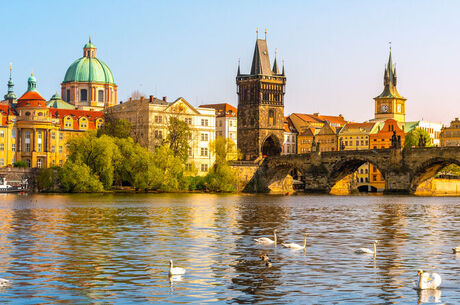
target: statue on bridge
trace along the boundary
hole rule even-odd
[[[425,147],[426,145],[426,141],[425,137],[421,134],[420,133],[418,144],[419,147]]]
[[[393,131],[393,134],[391,138],[391,148],[401,148],[401,137],[399,134],[397,137],[396,132],[397,131]]]

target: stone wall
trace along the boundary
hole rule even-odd
[[[8,184],[14,186],[22,184],[23,180],[27,179],[28,186],[28,190],[36,190],[36,176],[38,172],[38,168],[21,168],[9,167],[0,168],[0,177],[6,178]]]
[[[415,193],[415,195],[426,196],[444,196],[448,195],[455,196],[460,196],[460,179],[447,179],[431,178],[420,184]]]
[[[235,162],[230,166],[236,171],[237,175],[237,179],[238,183],[237,191],[239,192],[243,191],[254,176],[259,167],[259,165],[255,163],[251,162]]]

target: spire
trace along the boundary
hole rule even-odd
[[[396,71],[396,67],[393,63],[392,58],[391,41],[390,43],[389,50],[389,56],[388,61],[385,67],[384,80],[384,88],[383,92],[376,98],[396,98],[405,99],[398,92],[396,87],[397,81]]]
[[[12,63],[10,63],[10,68],[8,85],[8,91],[6,95],[4,97],[5,100],[14,100],[16,99],[16,95],[15,95],[13,90],[14,84],[12,80]]]
[[[285,71],[284,58],[282,61],[282,75],[284,76],[285,75]]]
[[[272,75],[272,71],[270,67],[270,62],[268,52],[267,44],[266,40],[262,39],[257,39],[256,42],[251,69],[251,75]]]
[[[277,62],[277,49],[275,49],[275,56],[272,72],[275,74],[279,74],[279,70]]]
[[[239,76],[241,74],[240,71],[240,59],[238,59],[238,66],[237,75]]]

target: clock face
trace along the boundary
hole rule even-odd
[[[384,112],[388,112],[388,105],[382,105],[382,111]]]
[[[401,113],[402,107],[400,104],[398,105],[397,106],[397,112],[400,113]]]

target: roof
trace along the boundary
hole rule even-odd
[[[294,125],[289,117],[285,117],[284,120],[284,131],[286,132],[297,133],[297,131]]]
[[[267,43],[265,39],[257,39],[254,51],[250,75],[255,75],[259,74],[266,75],[272,75],[272,71],[270,67],[270,63],[269,59]]]
[[[347,122],[346,121],[341,115],[337,116],[324,115],[316,114],[311,114],[293,113],[293,115],[295,115],[306,122],[311,123],[320,123],[324,124],[327,121],[332,124],[337,125],[343,125]]]
[[[418,127],[419,123],[419,121],[414,121],[416,122],[410,122],[398,123],[398,126],[406,133],[407,133]]]
[[[372,122],[367,122],[363,123],[346,123],[340,131],[341,136],[342,135],[349,134],[369,134],[374,131],[379,124],[380,123]]]
[[[216,110],[216,116],[219,117],[236,117],[237,115],[237,108],[229,104],[225,103],[220,103],[218,104],[207,104],[201,105],[198,107],[213,108]]]
[[[74,82],[86,82],[105,83],[109,83],[114,84],[113,74],[106,64],[99,59],[95,57],[82,57],[73,62],[67,70],[64,79],[63,83]]]
[[[51,108],[64,109],[75,109],[75,106],[62,100],[60,96],[57,93],[46,103],[47,107]]]
[[[400,95],[396,87],[397,83],[396,68],[393,64],[392,59],[391,48],[387,65],[385,69],[384,78],[384,89],[382,93],[378,96],[373,99],[384,98],[395,98],[402,99],[406,99]]]
[[[46,104],[46,100],[36,91],[28,91],[22,95],[17,101],[17,106],[15,107],[47,107]]]
[[[69,115],[77,118],[77,119],[81,117],[86,117],[91,120],[93,120],[103,116],[105,114],[101,111],[87,111],[83,110],[67,109],[60,109],[52,108],[51,107],[50,112],[54,118],[61,118]]]
[[[92,44],[91,39],[91,37],[88,42],[84,45],[84,48],[96,48],[94,44]]]

